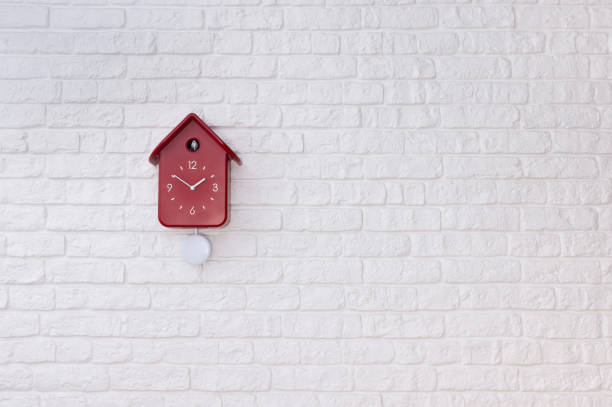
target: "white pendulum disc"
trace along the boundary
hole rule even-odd
[[[211,252],[211,244],[207,238],[198,234],[194,234],[189,236],[184,240],[182,250],[183,258],[189,263],[195,265],[201,265],[207,260]]]

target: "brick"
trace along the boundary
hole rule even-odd
[[[589,76],[589,60],[582,56],[547,56],[539,55],[537,56],[524,56],[514,58],[512,62],[512,75],[515,78],[528,79],[558,79],[585,78]]]
[[[73,363],[84,362],[90,360],[91,356],[91,344],[88,340],[78,339],[66,339],[58,342],[55,349],[55,355],[56,361],[64,363],[66,362]]]
[[[434,127],[440,123],[440,113],[438,108],[417,106],[407,106],[405,107],[363,107],[363,121],[365,126],[369,128],[408,128],[412,129],[429,128]]]
[[[522,222],[524,230],[591,230],[596,228],[597,222],[597,214],[589,208],[579,208],[573,209],[553,208],[549,209],[545,208],[527,208],[522,211]]]
[[[325,342],[309,340],[303,340],[298,343],[300,348],[299,355],[301,362],[305,364],[330,365],[341,363],[343,356],[340,344],[327,341]]]
[[[551,151],[551,138],[549,133],[536,131],[532,132],[521,132],[521,134],[517,134],[513,131],[493,132],[481,134],[480,141],[483,151],[494,153],[523,153],[530,154],[545,153]]]
[[[128,317],[121,328],[121,335],[126,337],[143,338],[185,337],[190,337],[197,336],[199,332],[199,320],[197,315],[191,315],[179,316],[175,314],[165,314],[161,313],[150,315],[136,315]]]
[[[563,241],[564,249],[570,256],[599,256],[604,255],[610,251],[610,243],[607,234],[604,232],[576,232],[572,233],[569,233],[565,236]]]
[[[346,153],[358,153],[362,154],[369,153],[394,153],[403,152],[404,146],[405,136],[399,132],[393,131],[388,131],[379,136],[374,136],[365,132],[347,132],[340,135],[339,140],[339,151]]]
[[[382,28],[403,29],[430,28],[436,26],[438,22],[438,17],[437,10],[433,8],[408,7],[396,8],[388,8],[382,7],[376,9],[366,10],[363,23],[366,28]]]
[[[106,363],[127,362],[131,355],[131,345],[120,342],[115,342],[111,341],[109,342],[97,343],[93,345],[91,360],[95,363]]]
[[[202,315],[202,326],[201,335],[204,337],[218,338],[231,337],[279,337],[281,330],[281,323],[280,316],[271,314],[262,314],[252,313],[241,315],[238,314],[208,313]]]
[[[10,300],[10,308],[22,310],[49,310],[54,308],[55,304],[55,294],[53,288],[39,287],[28,287],[27,289],[22,287],[11,287],[9,292]]]
[[[308,54],[311,50],[311,37],[310,33],[294,32],[261,32],[253,32],[253,52],[256,54]]]
[[[129,8],[127,11],[127,20],[126,27],[129,29],[162,29],[181,30],[201,28],[204,20],[202,11],[197,9],[157,9]]]
[[[119,127],[123,122],[123,111],[120,107],[109,105],[88,106],[86,105],[60,105],[47,108],[47,124],[51,127],[61,128],[62,127],[98,127],[102,128],[109,127]]]
[[[42,260],[38,259],[12,258],[5,258],[0,261],[0,282],[3,284],[19,284],[38,283],[44,280],[44,268]]]
[[[6,230],[15,230],[19,231],[30,230],[36,230],[41,228],[45,221],[46,214],[44,208],[40,207],[34,207],[20,206],[18,207],[3,207],[3,212],[1,218]]]
[[[210,32],[190,31],[161,31],[157,33],[157,40],[156,40],[158,52],[165,54],[207,54],[213,52],[213,44],[214,36]],[[175,27],[168,27],[169,29],[173,29]]]
[[[149,56],[133,57],[128,60],[127,67],[127,75],[131,78],[142,78],[146,79],[153,78],[192,78],[197,77],[200,73],[200,59],[192,56],[168,56],[163,55],[159,56]]]
[[[271,30],[280,29],[283,22],[283,15],[282,10],[277,10],[273,8],[264,8],[252,10],[232,7],[233,8],[224,8],[212,9],[206,13],[206,26],[213,29],[228,29],[251,30]]]
[[[15,57],[3,57],[3,69],[0,73],[0,78],[5,79],[25,79],[46,78],[49,73],[49,58],[35,57],[13,56]],[[9,37],[7,41],[12,41]]]
[[[251,34],[247,32],[232,31],[228,31],[217,34],[215,38],[215,51],[221,54],[249,54],[252,50],[252,38]]]
[[[74,38],[70,38],[74,43],[73,47],[75,52],[81,54],[151,54],[155,52],[156,46],[154,33],[148,32],[134,32],[112,31],[96,32],[82,31],[74,34]],[[49,44],[49,49],[57,48],[58,44]],[[72,53],[70,48],[68,51],[64,51],[61,53]]]
[[[415,261],[393,260],[377,261],[369,260],[364,263],[363,279],[367,283],[402,283],[406,284],[417,283],[431,283],[440,281],[440,266],[438,262],[432,261]]]
[[[451,7],[447,8],[441,17],[441,24],[446,27],[453,28],[512,28],[514,25],[514,12],[512,8],[508,7],[479,7],[461,6],[459,7]]]
[[[440,230],[440,212],[434,209],[380,209],[368,208],[364,210],[364,229],[376,231],[399,231],[422,230]]]
[[[360,282],[362,266],[360,260],[334,260],[332,259],[320,260],[316,260],[290,261],[286,264],[283,275],[284,282],[302,284],[319,283],[327,283]]]
[[[513,337],[520,336],[522,331],[521,320],[518,314],[510,313],[500,314],[498,313],[495,319],[490,319],[486,313],[470,314],[457,313],[447,316],[446,321],[446,333],[458,337],[479,337],[504,336]]]
[[[444,331],[444,322],[442,317],[432,314],[428,314],[406,313],[402,315],[396,313],[394,314],[372,314],[364,315],[363,322],[363,328],[364,336],[372,337],[399,338],[428,338],[441,337]]]
[[[124,25],[125,21],[124,11],[122,9],[102,8],[95,8],[76,7],[72,8],[52,8],[49,15],[50,27],[54,28],[69,29],[97,29],[120,28]]]
[[[47,228],[50,230],[114,230],[124,230],[124,219],[123,210],[119,209],[94,207],[82,207],[78,208],[72,207],[56,207],[48,209]]]
[[[441,107],[441,113],[442,123],[445,127],[452,128],[511,128],[517,126],[519,119],[519,111],[513,107],[480,107],[471,106],[467,107]]]
[[[101,314],[82,314],[77,313],[69,314],[60,314],[50,313],[44,315],[41,319],[41,331],[44,335],[61,337],[68,336],[104,337],[109,336],[119,336],[122,321],[119,317]]]
[[[515,231],[519,230],[519,211],[511,208],[495,208],[451,208],[443,210],[442,219],[442,228],[450,230],[486,230],[509,231]]]
[[[160,367],[156,366],[150,367],[137,366],[139,367],[113,367],[109,369],[110,384],[110,388],[114,390],[186,390],[189,386],[189,369],[178,367]]]
[[[201,65],[201,76],[207,78],[268,78],[277,74],[277,62],[275,58],[267,56],[212,56],[203,58]]]
[[[233,260],[212,261],[207,264],[207,273],[202,277],[203,281],[213,283],[271,283],[280,281],[282,271],[280,262],[276,261],[266,261],[247,259],[241,261],[232,259]],[[197,270],[190,275],[194,277],[199,277]]]
[[[525,336],[533,338],[568,339],[573,338],[599,338],[601,335],[601,322],[599,317],[593,314],[545,313],[531,313],[524,316],[524,322]]]
[[[370,157],[364,161],[364,172],[367,177],[371,179],[386,178],[426,179],[440,177],[442,170],[441,166],[442,164],[439,159],[432,159],[421,157],[415,157],[409,160],[394,157],[388,158]]]
[[[18,81],[12,80],[0,81],[0,103],[50,103],[59,101],[60,91],[60,82],[33,80],[22,80]]]
[[[416,290],[414,288],[394,287],[372,287],[368,288],[352,288],[347,290],[346,295],[346,308],[351,310],[370,311],[382,311],[386,310],[395,311],[400,311],[415,310],[417,306]]]
[[[263,236],[258,239],[257,246],[258,244],[257,252],[263,256],[274,257],[309,257],[313,256],[320,257],[334,257],[339,255],[342,251],[342,243],[332,236],[325,234],[311,234],[307,235],[295,233],[278,234]]]
[[[438,379],[438,385],[440,389],[456,391],[460,391],[468,388],[489,391],[512,391],[518,389],[519,379],[519,373],[518,369],[509,367],[503,368],[461,367],[463,368],[444,367],[439,370]]]
[[[435,370],[430,368],[401,367],[387,366],[374,366],[372,367],[357,367],[355,374],[355,389],[362,391],[425,391],[432,390],[436,384],[436,377]]]
[[[248,367],[228,367],[222,368],[198,367],[192,370],[191,386],[197,390],[212,391],[263,391],[269,389],[271,380],[270,373],[267,369],[260,367]]]
[[[44,270],[47,281],[55,283],[119,283],[123,281],[124,267],[122,262],[114,260],[102,261],[98,260],[64,259],[51,259],[45,262]]]
[[[525,173],[529,178],[589,178],[598,175],[598,169],[596,161],[589,157],[580,158],[576,157],[566,157],[560,156],[558,157],[541,157],[527,158],[522,161]]]
[[[32,386],[32,373],[29,368],[21,367],[8,367],[2,370],[1,377],[1,382],[0,389],[7,391],[20,391],[30,390]]]
[[[118,56],[108,57],[110,56],[63,56],[51,58],[50,73],[53,78],[68,79],[100,79],[117,78],[123,76],[126,71],[126,61],[124,57]]]
[[[500,79],[509,78],[511,73],[511,68],[510,63],[507,59],[496,57],[445,57],[437,60],[436,69],[438,77],[442,79],[459,79],[463,80]]]
[[[24,7],[4,6],[0,8],[0,27],[7,28],[28,28],[43,27],[47,26],[48,18],[48,9],[44,7]]]
[[[411,251],[411,241],[408,236],[390,234],[382,232],[364,234],[354,233],[345,235],[343,241],[343,254],[347,256],[358,257],[399,257],[406,256]]]
[[[418,308],[424,310],[450,310],[458,308],[460,300],[460,293],[458,289],[454,287],[425,287],[417,290],[417,294],[418,304]]]
[[[286,230],[301,231],[307,230],[312,231],[337,231],[358,230],[361,226],[361,212],[356,209],[343,210],[323,209],[289,209],[284,212],[283,221]]]
[[[517,11],[516,22],[518,28],[524,29],[537,27],[538,29],[555,28],[587,28],[589,24],[589,15],[587,9],[582,7],[553,7],[542,9],[535,7],[524,7]]]
[[[272,374],[272,378],[271,385],[273,389],[286,390],[311,390],[334,391],[344,391],[352,389],[353,383],[352,373],[347,367],[277,367]]]
[[[359,78],[364,79],[389,79],[393,74],[393,61],[390,57],[374,56],[360,56],[358,59],[358,68]]]
[[[102,309],[144,309],[149,307],[150,300],[148,290],[144,288],[98,288],[84,289],[64,287],[56,288],[55,297],[56,308],[61,309],[75,309],[79,308],[104,310]]]
[[[50,233],[41,233],[33,235],[29,233],[13,233],[7,237],[6,251],[9,256],[26,257],[56,256],[64,254],[65,248],[65,243],[63,235]]]
[[[0,128],[4,129],[7,128],[22,128],[35,127],[45,123],[45,115],[44,108],[39,105],[16,105],[0,104]]]
[[[529,367],[521,370],[520,374],[521,380],[521,389],[528,391],[583,391],[596,390],[600,388],[602,381],[598,370],[593,367],[581,367],[571,368]]]
[[[360,336],[362,330],[361,321],[358,315],[331,313],[295,313],[288,314],[283,318],[282,325],[283,336],[291,338],[350,338]]]
[[[382,52],[382,34],[374,32],[375,33],[366,32],[366,33],[343,35],[341,38],[341,48],[345,54],[378,54]]]
[[[256,287],[247,291],[247,307],[251,309],[260,310],[294,310],[298,308],[300,300],[299,293],[297,289],[293,287],[269,287],[271,288]]]
[[[448,157],[444,162],[446,174],[451,178],[491,178],[493,179],[516,178],[522,175],[521,163],[519,159],[514,157]]]
[[[39,315],[33,314],[20,314],[13,312],[3,312],[0,316],[0,326],[2,326],[2,330],[0,330],[0,337],[4,338],[36,336],[40,331]]]
[[[57,365],[55,366],[38,366],[33,372],[33,389],[40,391],[104,391],[109,389],[109,378],[105,367],[97,366],[89,366],[69,365],[65,366]]]
[[[310,56],[299,56],[295,57],[280,57],[279,62],[279,73],[281,78],[292,79],[338,79],[351,77],[355,76],[357,69],[356,59],[349,57],[332,57]]]
[[[417,39],[409,34],[399,34],[394,36],[394,53],[413,53],[417,51],[424,54],[442,55],[453,54],[457,52],[459,48],[459,41],[457,35],[451,32],[426,32],[421,35]]]
[[[592,19],[592,23],[593,27],[599,28],[608,27],[610,26],[608,18],[612,15],[612,8],[598,7],[590,10],[590,12]]]
[[[342,308],[344,303],[344,290],[340,287],[304,287],[300,289],[300,309],[309,310],[337,310]]]

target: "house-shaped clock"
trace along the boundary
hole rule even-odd
[[[158,203],[158,217],[161,224],[167,227],[216,227],[224,225],[228,218],[230,161],[234,160],[241,166],[241,160],[196,114],[190,113],[155,147],[148,160],[154,165],[159,164]]]

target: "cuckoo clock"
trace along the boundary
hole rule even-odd
[[[155,147],[148,160],[154,165],[159,165],[158,198],[158,218],[161,224],[167,227],[194,228],[217,227],[224,225],[228,221],[230,159],[241,165],[241,160],[196,114],[190,113]],[[200,237],[191,239],[191,245],[197,240],[201,241]]]

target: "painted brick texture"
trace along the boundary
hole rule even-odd
[[[612,3],[605,0],[394,1],[372,0],[100,0],[96,1],[0,0],[0,406],[5,407],[358,407],[606,407],[612,405],[612,161]],[[147,162],[148,154],[161,138],[188,112],[197,112],[240,154],[245,166],[233,168],[231,223],[223,229],[206,231],[214,247],[211,259],[202,267],[189,266],[178,255],[186,231],[161,228],[156,217],[156,169]]]

